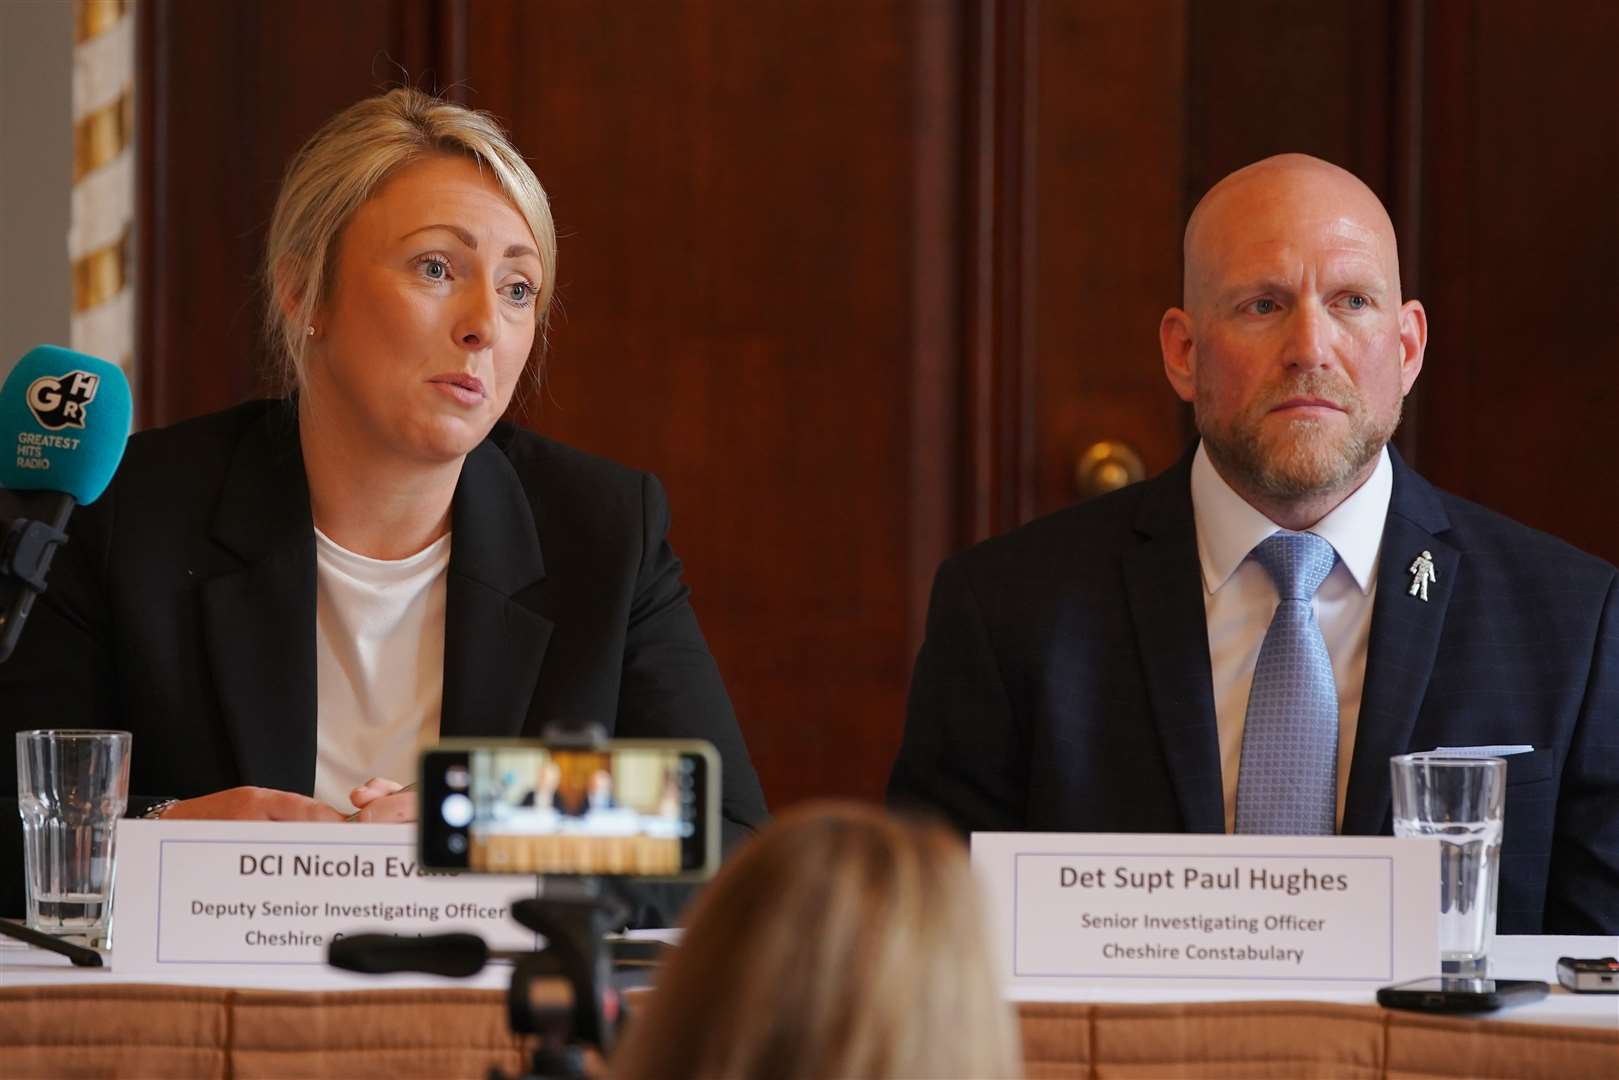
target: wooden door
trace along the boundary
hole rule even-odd
[[[732,3],[509,5],[493,0],[470,5],[468,54],[476,60],[468,101],[504,116],[550,192],[561,236],[560,301],[545,393],[526,410],[526,421],[546,434],[660,474],[674,506],[673,542],[684,559],[700,619],[725,676],[770,801],[777,806],[814,794],[877,794],[895,749],[919,612],[932,570],[949,546],[961,227],[959,189],[962,18],[949,4],[790,0],[741,9]]]

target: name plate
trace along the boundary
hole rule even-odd
[[[973,866],[985,889],[1005,982],[1011,990],[1070,991],[1087,982],[1201,986],[1300,983],[1372,987],[1438,973],[1438,841],[1426,838],[976,833],[971,838]]]
[[[375,932],[417,937],[463,930],[481,935],[492,948],[534,949],[537,937],[509,916],[512,901],[537,895],[537,878],[425,871],[418,864],[415,826],[217,821],[149,821],[132,819],[119,822],[115,840],[116,880],[113,908],[113,958],[116,971],[177,971],[190,965],[325,965],[327,944],[339,936]]]

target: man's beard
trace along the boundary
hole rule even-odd
[[[1197,426],[1212,460],[1222,466],[1222,471],[1258,495],[1287,500],[1336,491],[1349,484],[1380,452],[1399,424],[1402,403],[1397,401],[1391,415],[1381,419],[1369,409],[1364,398],[1347,382],[1314,372],[1282,384],[1231,421],[1216,421],[1201,407],[1195,408]],[[1304,418],[1267,426],[1264,418],[1276,406],[1293,397],[1320,397],[1344,408],[1349,430],[1335,435],[1320,418]]]

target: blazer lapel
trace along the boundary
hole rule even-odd
[[[1404,464],[1390,447],[1395,480],[1381,548],[1364,683],[1342,825],[1344,835],[1379,834],[1388,826],[1391,809],[1390,757],[1407,751],[1431,674],[1449,602],[1460,572],[1461,553],[1438,537],[1449,529],[1448,518],[1433,488]],[[1409,594],[1412,562],[1426,550],[1435,564],[1435,577],[1428,587],[1427,602]]]
[[[516,736],[522,732],[554,624],[525,604],[545,574],[538,530],[526,492],[511,462],[487,439],[467,456],[451,507],[453,536],[448,577],[441,736]]]
[[[314,643],[316,588],[311,512],[294,411],[272,406],[237,445],[213,524],[213,539],[238,565],[204,581],[201,592],[206,646],[226,728],[234,748],[241,783],[312,794],[315,776],[317,689]]]
[[[1190,495],[1190,453],[1179,464],[1154,481],[1143,499],[1135,525],[1142,542],[1123,558],[1126,591],[1146,679],[1148,699],[1187,832],[1219,833],[1224,831],[1223,791],[1201,575]]]

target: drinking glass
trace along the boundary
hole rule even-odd
[[[81,940],[94,948],[110,945],[115,828],[127,805],[131,740],[127,731],[52,729],[16,733],[19,805],[25,839],[26,922],[29,927],[49,934]]]
[[[1439,838],[1441,973],[1460,976],[1483,975],[1495,930],[1500,849],[1502,836],[1506,763],[1503,758],[1435,753],[1418,753],[1392,757],[1394,835]]]

